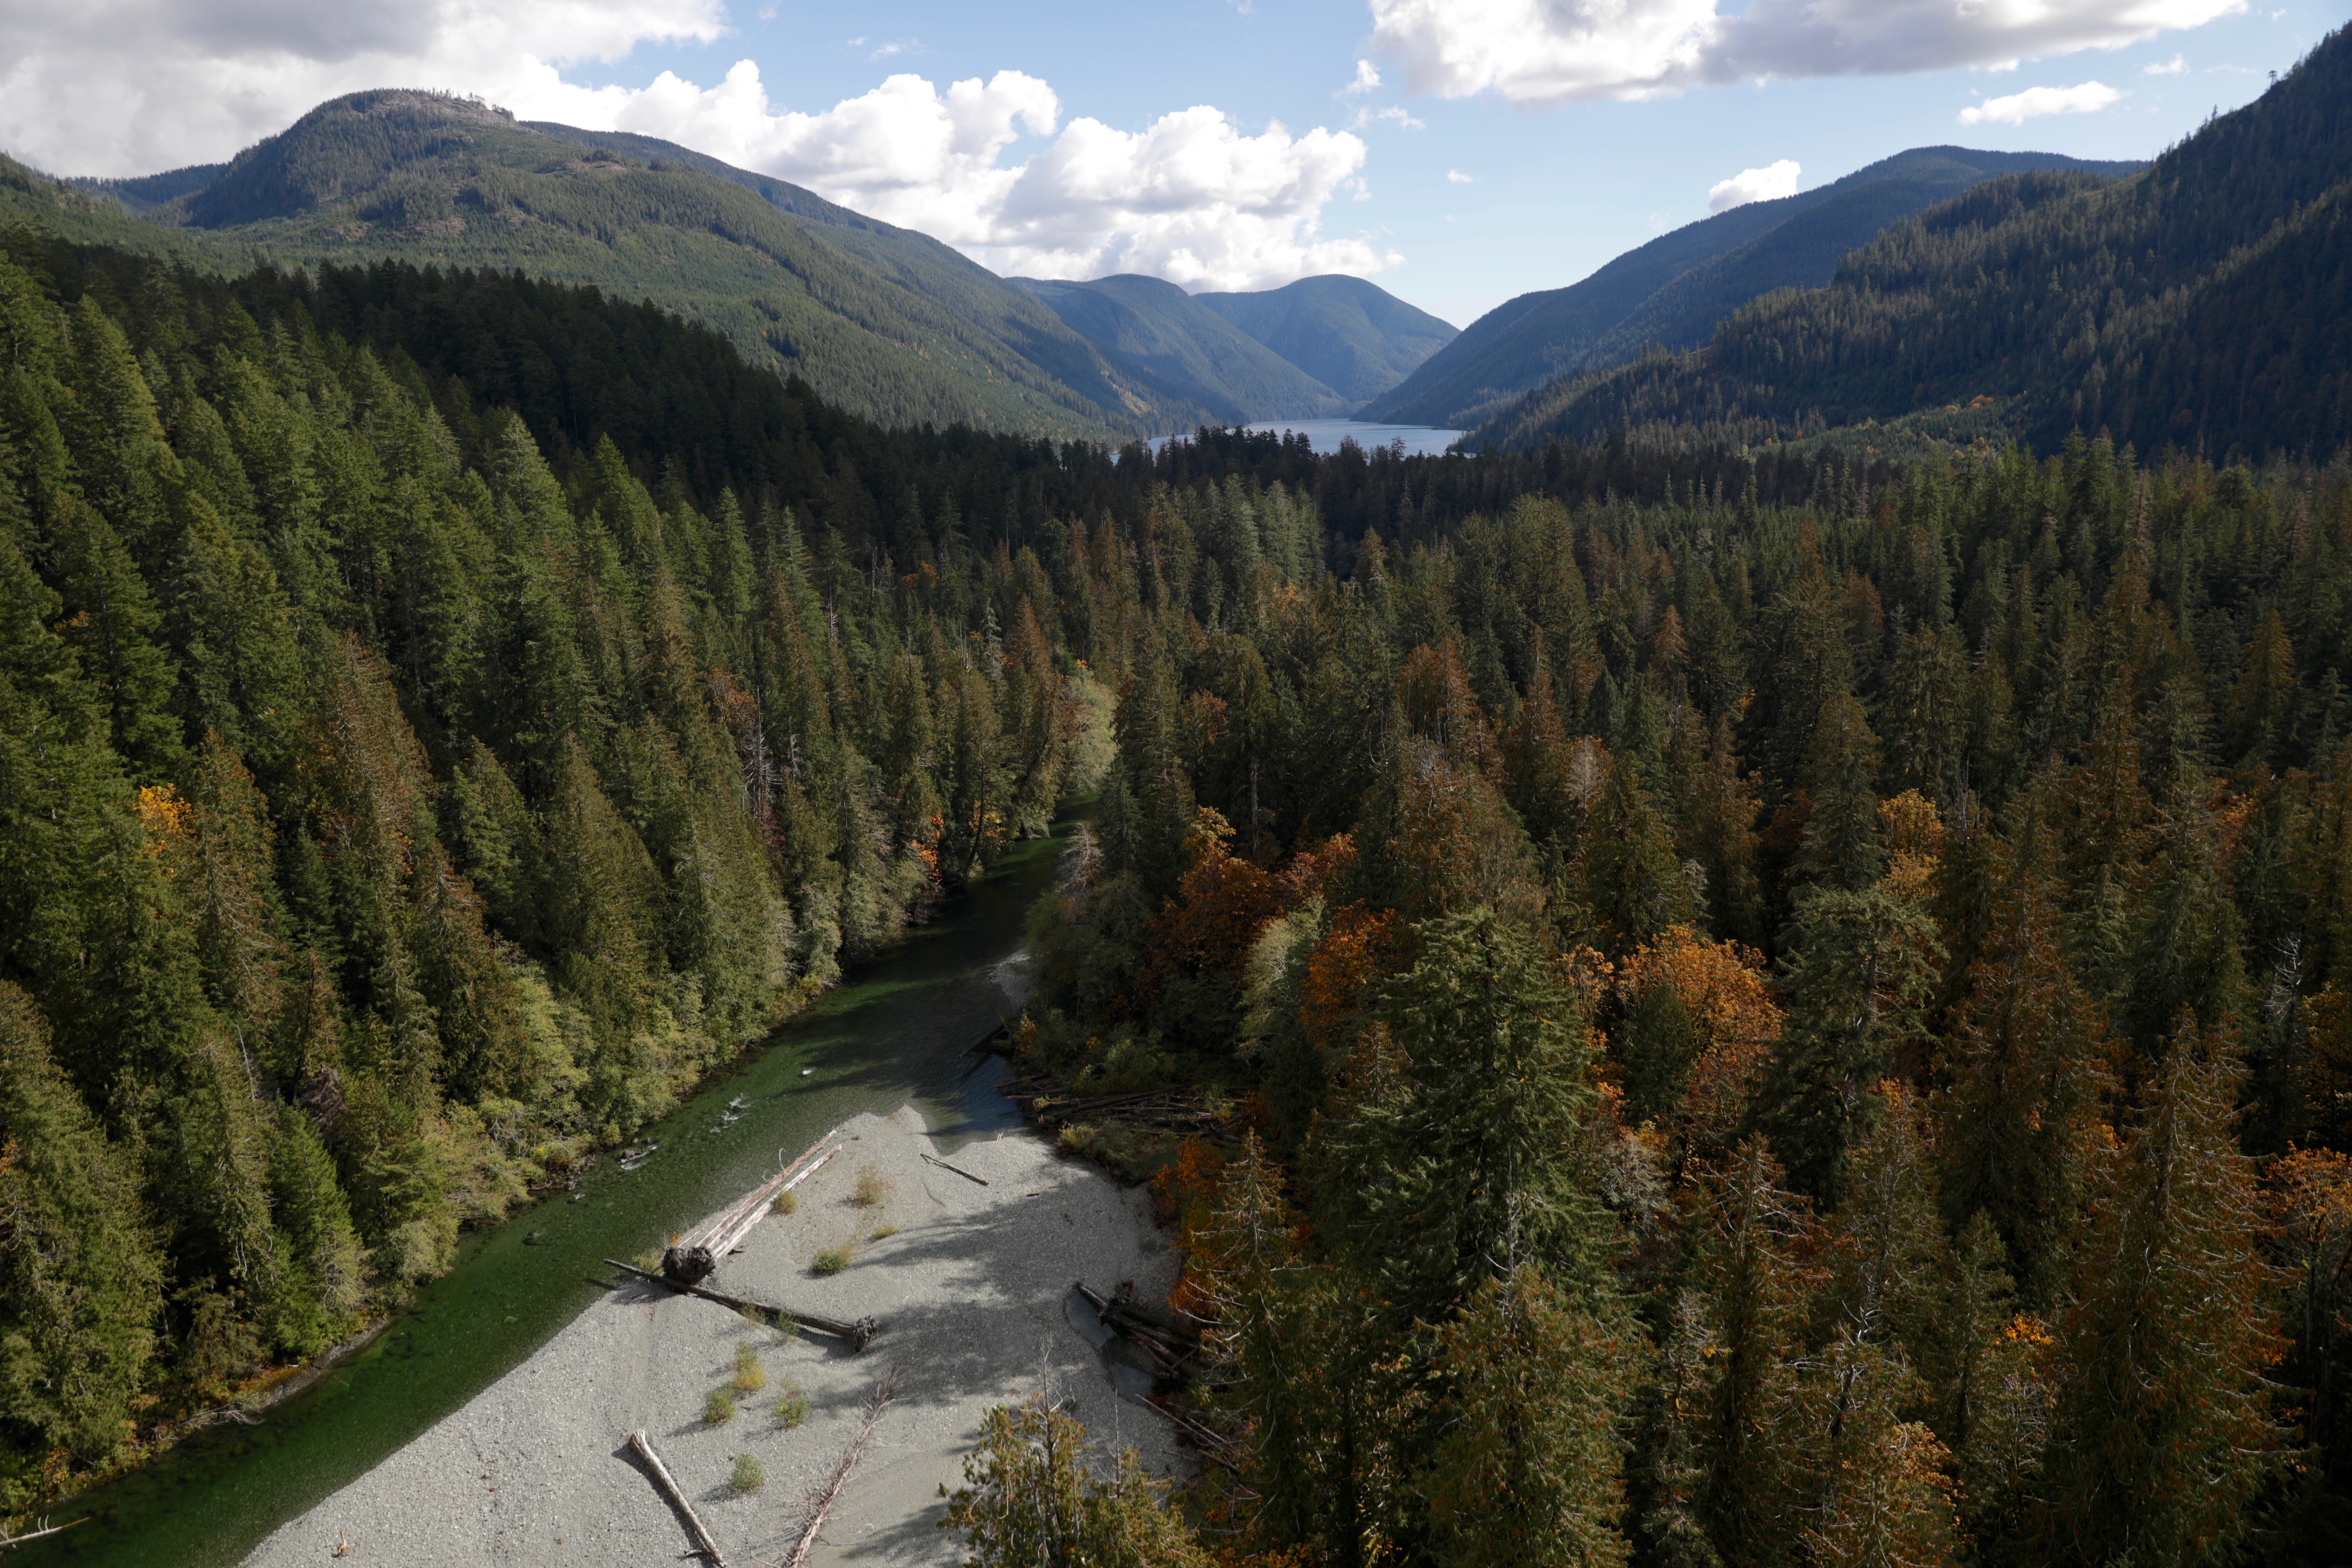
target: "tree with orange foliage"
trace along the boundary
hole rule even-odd
[[[1762,954],[1738,942],[1707,941],[1687,925],[1675,925],[1628,954],[1615,970],[1614,989],[1623,1016],[1618,1053],[1624,1065],[1629,1112],[1636,1121],[1659,1121],[1678,1141],[1677,1158],[1713,1158],[1728,1145],[1781,1027],[1783,1015],[1764,975]]]
[[[1361,824],[1355,835],[1360,855],[1357,883],[1370,901],[1397,910],[1411,920],[1483,908],[1496,909],[1515,921],[1531,924],[1540,916],[1545,899],[1525,834],[1493,783],[1483,773],[1460,765],[1432,740],[1412,736],[1398,742],[1366,800]]]
[[[1398,694],[1404,721],[1412,732],[1436,743],[1459,768],[1473,769],[1497,782],[1503,775],[1502,756],[1461,662],[1454,642],[1449,637],[1435,648],[1418,647],[1407,655],[1399,679]]]
[[[1266,924],[1282,910],[1282,884],[1258,866],[1228,851],[1234,832],[1221,814],[1204,805],[1196,809],[1195,825],[1187,847],[1191,860],[1175,897],[1142,931],[1142,950],[1150,955],[1139,986],[1152,999],[1152,1018],[1181,1042],[1202,1049],[1230,1050],[1241,1034],[1244,971],[1252,948]]]

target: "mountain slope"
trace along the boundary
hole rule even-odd
[[[1518,297],[1481,319],[1394,391],[1365,405],[1361,417],[1447,426],[1474,424],[1555,377],[1635,357],[1646,343],[1696,344],[1731,310],[1774,289],[1825,284],[1843,255],[1868,242],[1889,223],[1955,195],[1986,178],[2034,168],[2087,169],[2119,176],[2138,164],[2094,163],[2056,154],[1994,153],[1940,146],[1907,150],[1810,192],[1741,206],[1685,226],[1620,257],[1575,286]]]
[[[1161,279],[1137,275],[1119,275],[1087,282],[1016,279],[1012,281],[1033,294],[1074,331],[1130,373],[1212,407],[1222,423],[1244,423],[1261,419],[1334,416],[1344,413],[1353,401],[1320,382],[1177,287]]]
[[[1727,438],[1753,442],[1868,420],[1928,419],[1980,399],[2000,408],[2007,428],[2041,445],[2105,428],[2117,441],[2326,455],[2352,437],[2352,32],[2338,30],[2253,104],[2211,122],[2137,176],[2116,184],[2065,173],[2003,176],[1895,227],[1843,262],[1830,287],[1754,300],[1722,324],[1704,354],[1653,359],[1539,388],[1477,432],[1478,441],[1516,447],[1653,423],[1712,429]]]
[[[100,244],[148,256],[174,256],[207,271],[242,270],[249,262],[200,237],[163,230],[128,216],[110,195],[92,195],[71,182],[54,179],[0,153],[0,231],[13,230],[12,245],[38,243],[36,235],[82,244]]]
[[[1360,401],[1387,392],[1459,334],[1452,325],[1410,305],[1364,279],[1342,275],[1324,275],[1301,279],[1280,289],[1255,292],[1201,293],[1192,298],[1318,381],[1349,399]]]
[[[199,191],[217,181],[229,166],[225,163],[189,165],[147,176],[122,178],[76,177],[68,182],[76,189],[93,195],[111,197],[131,215],[142,214],[174,198]]]
[[[302,265],[397,259],[466,268],[510,268],[657,302],[727,334],[753,363],[803,377],[828,401],[890,425],[955,423],[1071,436],[1126,436],[1198,421],[1209,410],[1128,377],[1034,300],[934,240],[856,216],[796,187],[732,170],[665,143],[642,142],[634,157],[587,133],[527,126],[479,103],[417,91],[360,92],[319,107],[288,131],[242,153],[214,180],[155,204],[144,216]],[[113,192],[133,205],[150,191]]]

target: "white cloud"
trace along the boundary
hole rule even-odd
[[[1764,167],[1747,169],[1709,187],[1708,205],[1710,213],[1720,213],[1757,201],[1780,198],[1795,195],[1801,168],[1796,161],[1782,159]]]
[[[1365,105],[1359,108],[1349,123],[1349,130],[1360,131],[1369,129],[1384,122],[1393,123],[1402,130],[1418,131],[1426,129],[1426,122],[1412,114],[1401,105],[1391,105],[1379,108]]]
[[[1454,169],[1448,169],[1445,177],[1450,184],[1465,184],[1475,183],[1477,177]]]
[[[1366,94],[1378,89],[1382,86],[1382,79],[1372,61],[1360,58],[1356,62],[1356,74],[1351,82],[1333,95],[1336,99]]]
[[[2145,74],[2152,76],[2176,76],[2185,74],[2188,69],[2184,55],[2177,53],[2169,62],[2147,64],[2143,68]]]
[[[1411,89],[1451,98],[1494,92],[1518,107],[1536,110],[1580,100],[1633,99],[1741,80],[1920,71],[1968,66],[2000,68],[2022,59],[2128,44],[2244,11],[2246,0],[1753,0],[1738,15],[1720,12],[1717,0],[1370,0],[1375,47],[1402,64]]]
[[[1001,272],[1086,279],[1120,271],[1148,272],[1192,288],[1263,289],[1316,272],[1378,273],[1402,261],[1360,239],[1321,236],[1322,209],[1343,194],[1362,197],[1366,143],[1352,134],[1318,128],[1296,136],[1277,122],[1251,136],[1219,109],[1202,105],[1167,114],[1132,133],[1086,117],[1061,125],[1059,99],[1045,81],[1013,71],[952,83],[943,92],[919,76],[901,75],[817,115],[777,110],[769,103],[756,65],[743,60],[707,90],[666,72],[647,88],[612,104],[601,124],[679,142],[725,160],[808,185],[844,205],[933,235]],[[1054,139],[1024,161],[1008,164],[1003,157],[1024,134]]]
[[[2021,125],[2027,120],[2055,114],[2096,112],[2119,100],[2124,94],[2094,79],[2070,88],[2037,87],[1961,109],[1958,120],[1964,125],[1992,123]]]
[[[722,0],[373,0],[367,5],[326,5],[309,0],[75,0],[71,5],[0,4],[0,148],[57,174],[128,174],[226,158],[327,99],[351,90],[388,86],[441,87],[478,93],[528,114],[578,91],[561,83],[562,67],[621,59],[641,42],[716,42],[726,29]]]
[[[80,0],[74,5],[0,5],[0,148],[55,174],[133,174],[227,157],[332,96],[366,88],[423,85],[478,93],[527,118],[653,134],[811,186],[844,205],[933,235],[996,269],[1080,278],[1131,269],[1197,288],[1260,289],[1317,272],[1378,273],[1402,261],[1391,249],[1321,232],[1325,207],[1344,196],[1364,197],[1365,142],[1348,132],[1318,128],[1297,135],[1276,122],[1253,135],[1213,106],[1184,108],[1128,132],[1086,117],[1068,121],[1048,83],[1016,70],[938,86],[915,74],[892,75],[871,91],[812,114],[770,104],[757,66],[744,59],[708,89],[665,70],[646,86],[583,87],[563,75],[575,63],[618,61],[643,42],[714,43],[726,32],[722,0],[378,0],[365,6],[279,0]],[[1017,162],[1008,159],[1024,137],[1052,139]]]

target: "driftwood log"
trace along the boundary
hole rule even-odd
[[[1213,1135],[1223,1130],[1224,1118],[1212,1110],[1200,1091],[1153,1090],[1108,1095],[1078,1095],[1041,1074],[1003,1080],[998,1089],[1042,1126],[1055,1127],[1103,1120],[1121,1121],[1162,1131]]]
[[[861,1422],[832,1474],[811,1503],[809,1517],[784,1568],[803,1568],[830,1513],[887,1405],[894,1396],[901,1364],[894,1359],[883,1371],[868,1398]]]
[[[1178,1383],[1188,1382],[1201,1346],[1196,1336],[1158,1321],[1142,1311],[1134,1300],[1128,1286],[1108,1298],[1079,1281],[1074,1286],[1108,1328],[1143,1349],[1162,1380]]]
[[[40,1521],[42,1528],[38,1528],[20,1535],[10,1537],[0,1537],[0,1552],[5,1552],[7,1548],[63,1531],[87,1521],[89,1516],[85,1516],[63,1525],[47,1526],[45,1519]]]
[[[788,1319],[802,1327],[844,1340],[856,1351],[863,1352],[879,1333],[882,1326],[871,1316],[846,1321],[745,1299],[696,1285],[679,1283],[662,1275],[608,1257],[604,1262],[636,1278],[777,1323]]]
[[[686,1496],[648,1441],[644,1430],[632,1432],[628,1445],[648,1466],[658,1486],[687,1522],[701,1553],[717,1568],[724,1568],[724,1556]]]
[[[986,1179],[924,1152],[921,1156],[925,1161],[961,1176],[969,1181],[983,1186],[992,1184]]]
[[[835,1127],[803,1154],[703,1226],[673,1243],[664,1253],[662,1273],[672,1284],[692,1285],[709,1277],[766,1213],[777,1194],[794,1186],[819,1169],[837,1152],[841,1129]]]

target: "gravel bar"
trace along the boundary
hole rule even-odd
[[[990,1184],[984,1187],[924,1160],[940,1153],[909,1106],[887,1118],[864,1114],[845,1124],[844,1152],[797,1188],[797,1213],[766,1217],[709,1281],[718,1290],[842,1319],[879,1318],[884,1332],[862,1355],[818,1334],[782,1335],[718,1305],[636,1282],[610,1292],[495,1384],[367,1474],[272,1533],[246,1561],[257,1568],[378,1563],[429,1568],[669,1563],[692,1548],[684,1525],[626,1447],[630,1432],[642,1426],[735,1568],[779,1561],[799,1533],[807,1499],[839,1458],[875,1379],[892,1357],[903,1363],[899,1386],[811,1561],[820,1564],[947,1564],[961,1561],[957,1540],[936,1527],[987,1407],[1019,1398],[1047,1378],[1101,1446],[1134,1444],[1158,1475],[1189,1465],[1160,1416],[1124,1396],[1142,1384],[1119,1341],[1097,1349],[1090,1313],[1070,1310],[1074,1279],[1106,1290],[1129,1279],[1152,1300],[1171,1286],[1177,1260],[1150,1220],[1149,1199],[1023,1130],[959,1147],[949,1159]],[[755,1344],[769,1382],[720,1426],[703,1422],[708,1394],[730,1384],[739,1342]],[[796,1428],[780,1426],[776,1406],[788,1380],[806,1393],[810,1415]],[[730,1485],[738,1454],[759,1459],[766,1485],[746,1495]],[[818,1250],[846,1245],[854,1258],[840,1274],[820,1278],[809,1267]],[[858,1177],[870,1173],[883,1184],[878,1205],[857,1204]]]

